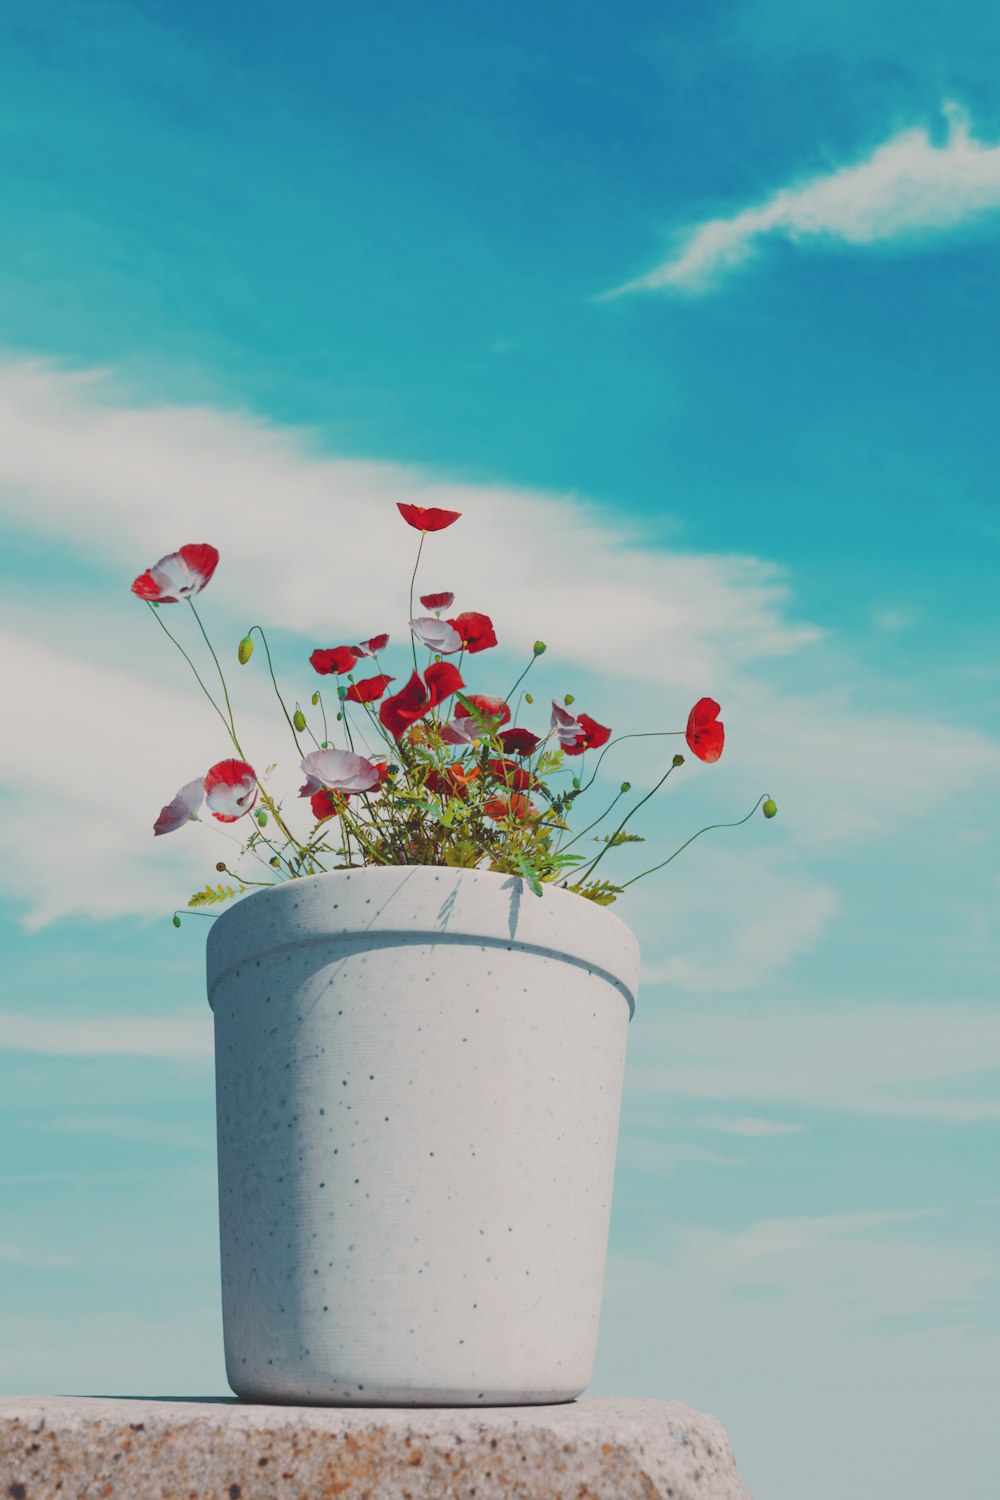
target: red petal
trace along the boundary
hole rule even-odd
[[[588,749],[599,748],[608,742],[611,735],[611,729],[596,722],[590,716],[580,713],[577,717],[577,721],[580,725],[583,732],[576,741],[571,744],[561,745],[564,753],[571,756],[582,754]]]
[[[145,573],[136,578],[131,586],[131,591],[141,598],[156,601],[162,592],[159,585],[153,580],[151,570],[147,570]]]
[[[540,743],[540,737],[525,728],[517,727],[502,731],[498,736],[506,754],[532,755]]]
[[[532,773],[519,766],[514,761],[498,759],[489,760],[489,767],[495,778],[507,788],[514,792],[519,793],[529,792],[538,784],[537,779]]]
[[[204,588],[211,579],[219,561],[219,551],[211,544],[186,544],[179,549],[179,555],[191,570],[201,576],[200,588]]]
[[[383,696],[388,685],[394,678],[385,674],[381,674],[353,684],[349,687],[345,696],[345,700],[359,703],[366,703],[376,701]]]
[[[242,784],[247,778],[256,779],[254,770],[248,763],[235,759],[227,759],[212,766],[205,776],[203,784],[206,794],[216,785],[223,785],[234,787]]]
[[[483,714],[498,721],[498,726],[509,722],[511,715],[510,709],[505,700],[495,696],[480,694],[465,694],[466,698]],[[455,714],[456,719],[473,716],[461,701],[456,707]]]
[[[707,763],[715,763],[721,756],[724,744],[724,726],[718,719],[721,705],[706,696],[695,704],[689,715],[686,731],[686,740],[689,748],[696,757]]]
[[[447,622],[459,633],[466,649],[472,654],[498,644],[492,623],[489,617],[483,614],[474,612],[466,612]]]
[[[338,815],[339,807],[334,798],[334,794],[328,788],[323,788],[312,795],[310,802],[313,814],[317,821],[322,821]]]
[[[397,503],[397,507],[404,520],[413,528],[426,532],[442,530],[460,519],[461,513],[433,507],[427,508],[411,504]]]
[[[431,611],[441,610],[451,607],[454,601],[454,594],[450,592],[441,592],[420,596],[420,602],[423,607]]]
[[[464,684],[458,669],[453,663],[443,661],[429,665],[424,674],[430,697],[428,707],[438,705],[455,692],[463,688]]]
[[[309,659],[315,670],[322,675],[343,673],[351,670],[359,659],[356,652],[352,647],[340,646],[336,648],[318,648],[312,652]]]

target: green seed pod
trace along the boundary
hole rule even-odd
[[[241,665],[246,664],[249,660],[253,651],[253,641],[249,635],[241,639],[238,648],[238,660]]]
[[[255,816],[259,826],[264,827],[268,821],[268,815],[266,809],[260,807],[257,811]]]
[[[674,767],[678,767],[684,764],[685,757],[680,754],[675,754],[672,759],[672,764]]]
[[[525,693],[524,698],[525,702],[530,705],[534,702],[533,696],[529,693]]]
[[[293,714],[293,724],[296,731],[303,732],[306,727],[306,720],[304,714],[300,709],[296,708]]]
[[[280,865],[280,861],[279,857],[275,855],[269,860],[269,864],[274,867],[278,867]]]
[[[575,697],[571,694],[567,694],[564,698],[564,704],[569,707],[575,701]]]
[[[179,928],[181,925],[181,919],[179,915],[175,913],[172,918],[173,924],[175,928]]]
[[[631,783],[627,781],[621,782],[620,791],[622,794],[626,793],[631,790]]]
[[[545,643],[541,641],[535,641],[533,648],[533,654],[537,656],[544,654],[547,649],[547,647]]]
[[[342,684],[337,687],[338,696],[342,702],[346,699],[349,688]]]
[[[320,695],[318,691],[313,693],[311,698],[311,702],[313,706],[317,706],[320,701]]]
[[[777,805],[773,799],[769,798],[762,804],[762,811],[765,817],[769,819],[773,818],[777,812]]]
[[[226,866],[224,862],[217,862],[215,867],[217,872],[225,872]]]

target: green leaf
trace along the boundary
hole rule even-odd
[[[619,832],[614,835],[596,836],[594,841],[606,843],[611,847],[616,847],[623,844],[630,843],[645,842],[644,837],[631,833]]]
[[[608,882],[597,880],[568,887],[569,890],[599,905],[612,905],[623,889]]]
[[[237,893],[233,887],[220,884],[214,889],[210,884],[206,884],[205,888],[193,894],[187,903],[189,907],[196,908],[219,903],[234,898]]]

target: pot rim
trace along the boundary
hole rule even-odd
[[[459,867],[415,865],[363,866],[297,878],[247,894],[214,921],[208,935],[206,958],[210,998],[223,975],[242,962],[311,942],[336,942],[369,933],[385,942],[467,942],[552,954],[601,972],[627,997],[631,1018],[638,984],[639,944],[631,928],[613,913],[559,887],[544,884],[541,898],[531,891],[522,876]],[[316,898],[319,891],[351,885],[350,900],[327,902]],[[411,881],[417,882],[408,909],[404,887]],[[365,890],[378,892],[378,896],[360,897]],[[503,900],[481,900],[486,893]]]

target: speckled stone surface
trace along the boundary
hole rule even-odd
[[[0,1397],[0,1497],[10,1500],[273,1500],[463,1500],[751,1500],[736,1470],[728,1439],[719,1421],[676,1402],[643,1398],[588,1398],[557,1406],[441,1409],[275,1407],[209,1399],[200,1401],[75,1397]]]
[[[208,991],[215,1018],[223,1314],[227,1376],[236,1394],[253,1401],[455,1406],[562,1402],[583,1393],[591,1379],[602,1292],[626,1044],[640,964],[635,936],[615,915],[554,887],[536,897],[519,878],[485,872],[416,866],[328,873],[253,894],[216,921],[207,940]]]

